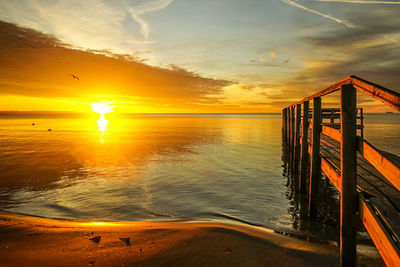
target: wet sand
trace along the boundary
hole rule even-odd
[[[327,245],[315,244],[279,234],[264,228],[235,223],[229,223],[218,221],[197,220],[132,222],[94,222],[47,219],[4,212],[0,212],[0,266],[154,266],[310,266],[338,266],[338,247]]]

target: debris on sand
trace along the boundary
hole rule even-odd
[[[101,239],[101,236],[96,236],[88,239],[95,243],[99,243]]]
[[[130,246],[131,245],[130,238],[118,238],[128,246]]]

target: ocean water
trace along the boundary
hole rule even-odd
[[[292,231],[298,218],[292,213],[295,204],[290,197],[290,190],[283,166],[281,142],[281,114],[235,115],[190,115],[139,115],[121,118],[109,116],[105,119],[64,116],[0,116],[0,209],[8,211],[52,218],[71,218],[93,220],[132,220],[211,219],[237,220],[281,231]],[[400,155],[400,114],[366,114],[365,138],[376,147]]]

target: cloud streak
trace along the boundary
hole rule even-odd
[[[392,5],[400,5],[400,2],[396,1],[377,1],[359,0],[316,0],[319,2],[331,2],[344,3],[361,4],[375,4]]]
[[[282,0],[280,1],[288,5],[299,8],[309,12],[320,16],[331,20],[344,25],[349,28],[355,28],[355,25],[345,20],[334,17],[328,14],[325,14],[313,9],[307,7],[295,2],[291,0]]]
[[[155,42],[150,38],[151,30],[151,25],[146,17],[149,13],[161,10],[165,8],[173,2],[173,0],[131,1],[126,0],[114,1],[100,0],[72,1],[54,0],[49,2],[32,0],[23,0],[21,1],[0,1],[0,20],[6,21],[47,33],[52,34],[64,42],[79,48],[100,50],[107,49],[119,53],[131,53],[135,49],[147,49],[147,44]]]
[[[165,8],[174,1],[172,0],[160,0],[158,1],[152,2],[139,5],[135,7],[131,7],[129,8],[129,12],[132,18],[140,25],[141,31],[146,41],[148,41],[150,33],[150,28],[149,24],[143,17],[144,14],[151,12],[157,11]]]

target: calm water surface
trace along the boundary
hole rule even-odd
[[[294,217],[291,211],[294,204],[288,197],[287,179],[283,174],[281,155],[281,115],[144,115],[126,118],[108,118],[108,122],[90,118],[56,117],[26,117],[6,116],[0,117],[0,209],[15,212],[55,218],[59,217],[98,220],[158,220],[188,218],[211,218],[240,220],[278,230],[289,231],[293,228]],[[367,115],[365,136],[373,145],[400,155],[400,116],[396,114]]]

